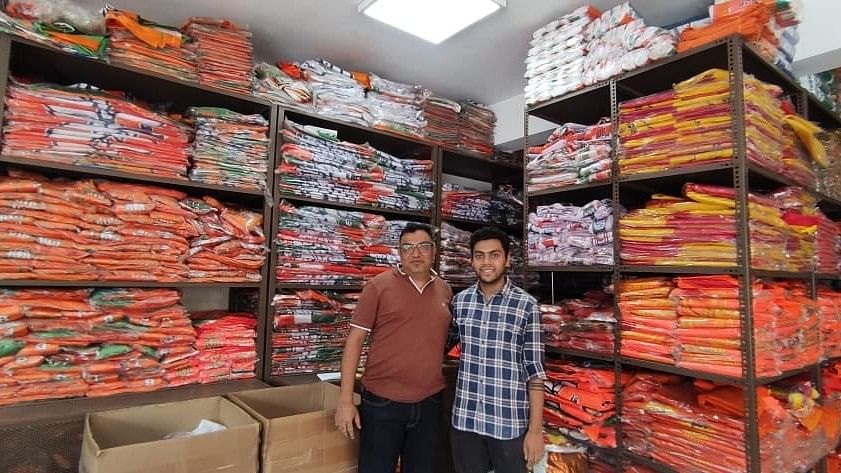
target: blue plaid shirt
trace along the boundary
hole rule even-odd
[[[458,330],[461,344],[461,355],[452,420],[455,429],[501,440],[510,440],[525,434],[529,420],[529,411],[527,382],[534,378],[545,379],[543,364],[544,356],[543,332],[538,304],[533,297],[507,280],[503,289],[487,301],[476,284],[456,295],[452,302],[453,322]]]

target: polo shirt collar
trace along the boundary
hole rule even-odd
[[[434,269],[430,268],[431,278],[422,286],[418,286],[416,282],[406,273],[402,270],[402,266],[398,264],[396,268],[399,274],[406,277],[418,291],[421,295],[425,289],[437,279],[438,273]]]

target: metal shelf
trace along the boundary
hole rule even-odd
[[[525,270],[529,272],[573,272],[571,273],[580,272],[598,272],[609,273],[613,271],[613,265],[578,265],[556,266],[551,266],[529,265]]]
[[[801,279],[806,280],[811,279],[813,273],[809,272],[797,272],[779,271],[755,269],[751,269],[751,275],[755,277],[765,278],[786,279]]]
[[[555,354],[564,356],[568,356],[598,361],[613,362],[614,358],[613,354],[604,354],[574,349],[553,347],[548,345],[545,348],[545,352],[551,354]]]
[[[575,121],[580,123],[593,124],[602,118],[610,116],[610,81],[604,81],[569,93],[560,97],[544,101],[531,106],[526,109],[527,114],[534,116],[559,124],[570,121]]]
[[[316,205],[317,206],[379,214],[406,217],[412,217],[418,220],[429,220],[432,216],[432,212],[411,211],[385,208],[363,205],[352,204],[321,199],[317,199],[285,193],[278,193],[276,197],[278,201],[284,199],[290,201]]]
[[[645,273],[664,274],[735,274],[739,271],[737,267],[721,267],[699,266],[655,266],[633,265],[621,265],[620,271],[626,273],[637,273],[641,274]]]
[[[191,385],[143,393],[132,393],[93,398],[71,398],[28,402],[24,403],[0,407],[0,424],[23,424],[55,419],[64,419],[82,416],[88,413],[132,407],[150,404],[166,403],[208,397],[224,395],[229,393],[270,387],[266,384],[256,380],[242,380],[207,384]]]
[[[304,290],[329,291],[360,291],[363,289],[363,285],[339,285],[317,284],[295,283],[277,283],[276,287],[279,290]]]
[[[523,225],[503,225],[492,222],[485,222],[461,218],[445,216],[442,216],[441,221],[457,225],[466,225],[477,229],[481,227],[492,226],[500,228],[509,232],[514,232],[518,238],[522,235]]]
[[[113,288],[133,287],[138,288],[261,288],[261,282],[192,282],[188,281],[170,282],[134,281],[60,281],[38,280],[0,280],[0,287],[80,287]]]
[[[65,175],[69,174],[80,176],[115,178],[120,180],[171,187],[190,192],[202,191],[215,193],[219,192],[234,196],[254,198],[263,198],[266,194],[258,189],[242,189],[229,186],[217,185],[191,181],[186,179],[176,179],[160,176],[132,173],[91,166],[59,163],[24,157],[1,155],[0,163],[35,169],[39,171],[61,171]]]
[[[494,159],[492,155],[486,155],[471,151],[451,148],[449,147],[442,147],[445,161],[443,164],[446,170],[446,160],[462,158],[485,165],[495,166],[495,167],[522,172],[523,168],[523,164],[516,164]]]
[[[612,184],[611,180],[604,180],[606,181],[601,181],[586,183],[572,185],[555,188],[541,190],[528,193],[529,198],[552,196],[559,196],[563,194],[571,193],[588,189],[594,189],[609,188]]]
[[[671,365],[632,358],[625,356],[620,356],[621,364],[635,367],[687,377],[707,380],[720,383],[740,386],[744,383],[741,378],[734,378],[734,377],[702,372],[694,370],[690,370]]]

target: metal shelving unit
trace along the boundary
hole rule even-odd
[[[547,353],[597,361],[612,361],[618,379],[623,370],[642,368],[654,371],[742,386],[745,393],[745,448],[748,473],[760,472],[759,441],[756,388],[795,376],[810,375],[820,384],[820,363],[805,366],[771,377],[758,377],[755,373],[751,285],[754,278],[803,280],[807,282],[815,298],[817,281],[839,281],[839,275],[808,272],[770,271],[751,268],[747,199],[749,190],[763,190],[797,184],[793,181],[748,162],[746,155],[743,90],[744,74],[751,74],[761,80],[777,84],[805,116],[829,128],[841,128],[841,118],[822,107],[791,78],[767,62],[738,36],[731,36],[616,77],[607,81],[525,109],[525,145],[528,146],[528,117],[535,116],[560,124],[571,122],[593,124],[603,117],[610,117],[614,129],[612,178],[607,182],[569,186],[526,194],[525,219],[536,204],[566,202],[580,205],[595,198],[608,198],[629,208],[642,205],[651,193],[679,193],[684,183],[693,182],[731,186],[735,188],[738,264],[732,267],[642,266],[623,264],[619,259],[621,246],[618,223],[614,225],[614,253],[617,264],[610,266],[587,267],[575,266],[529,268],[553,273],[550,281],[553,300],[556,289],[554,274],[578,273],[582,278],[589,273],[609,273],[615,288],[627,277],[642,275],[731,274],[740,280],[740,332],[743,373],[741,377],[723,376],[621,356],[621,312],[616,298],[614,310],[616,319],[614,357],[584,352],[547,347]],[[674,84],[711,68],[730,70],[730,98],[733,133],[734,158],[730,162],[679,168],[652,173],[621,175],[616,156],[618,145],[618,102],[667,90]],[[621,420],[617,425],[619,465],[629,461],[649,467],[659,472],[675,472],[673,468],[629,452],[623,445]],[[807,189],[818,199],[821,209],[829,215],[841,215],[841,201],[823,195],[813,189]],[[622,417],[622,392],[618,382],[616,388],[617,416]],[[824,471],[822,463],[816,466],[818,472]]]

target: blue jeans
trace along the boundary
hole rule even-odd
[[[441,410],[441,393],[437,394],[416,403],[401,403],[378,396],[366,390],[362,395],[361,415],[361,430],[358,473],[395,473],[399,457],[401,464],[401,473],[436,473]]]

